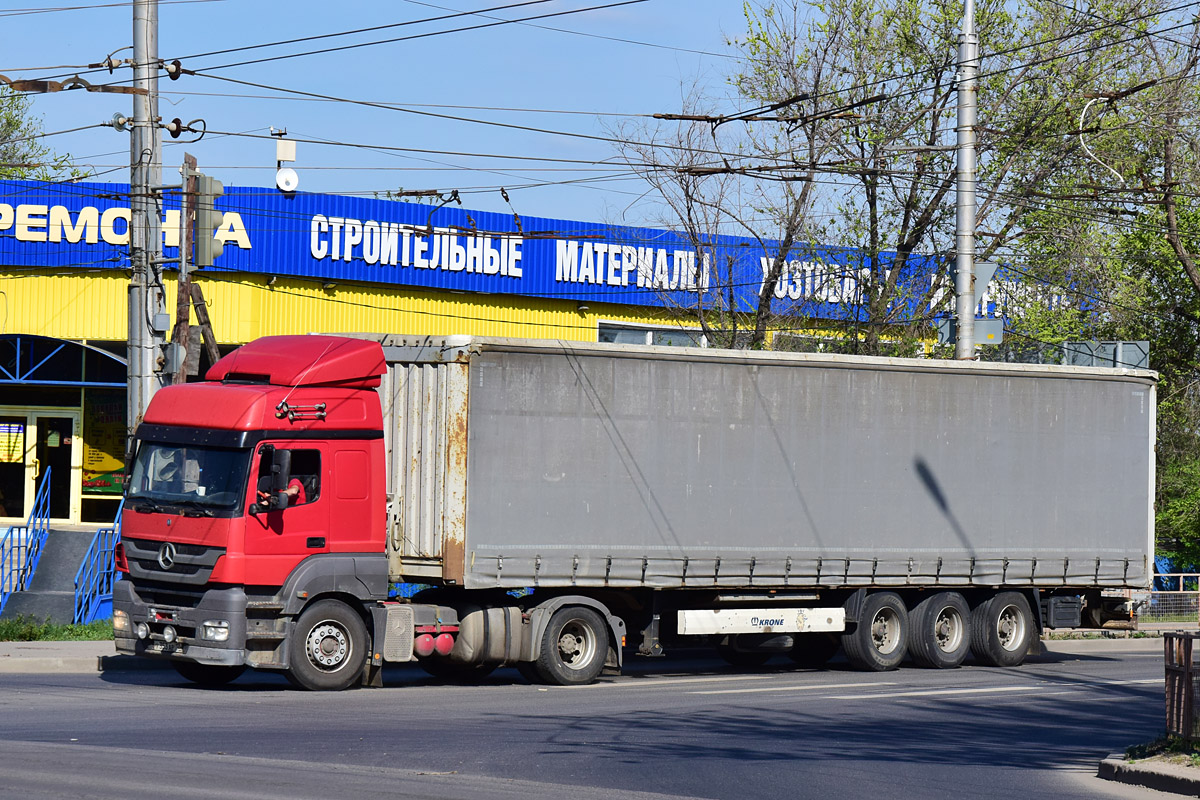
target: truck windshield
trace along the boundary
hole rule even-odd
[[[249,454],[246,450],[147,442],[143,442],[136,456],[128,489],[128,499],[132,504],[171,505],[201,509],[232,509],[238,507],[246,479]]]

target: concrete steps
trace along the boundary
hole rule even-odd
[[[47,619],[57,623],[71,623],[74,611],[74,578],[94,536],[94,530],[59,530],[51,529],[48,533],[39,564],[28,589],[11,595],[8,599],[0,618],[10,619],[20,616],[30,617],[40,622]]]

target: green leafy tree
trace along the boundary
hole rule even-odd
[[[28,95],[13,91],[6,86],[0,86],[0,178],[23,180],[55,180],[67,177],[78,177],[82,174],[74,169],[70,156],[56,154],[52,148],[43,141],[42,121],[32,110],[32,98]]]

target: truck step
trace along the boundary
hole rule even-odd
[[[248,600],[246,605],[247,611],[282,611],[284,607],[282,602],[272,599],[270,600]]]

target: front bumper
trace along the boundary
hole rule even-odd
[[[156,585],[135,586],[133,580],[120,580],[114,584],[113,605],[114,612],[123,611],[128,617],[128,631],[114,630],[116,649],[119,653],[156,658],[169,658],[216,665],[240,665],[246,663],[246,595],[241,587],[210,589],[201,593],[178,591]],[[228,622],[228,639],[219,642],[201,639],[202,623],[211,620],[222,620]],[[134,635],[139,622],[149,627],[149,635],[143,640]],[[176,639],[169,643],[163,633],[168,625],[175,630]]]

